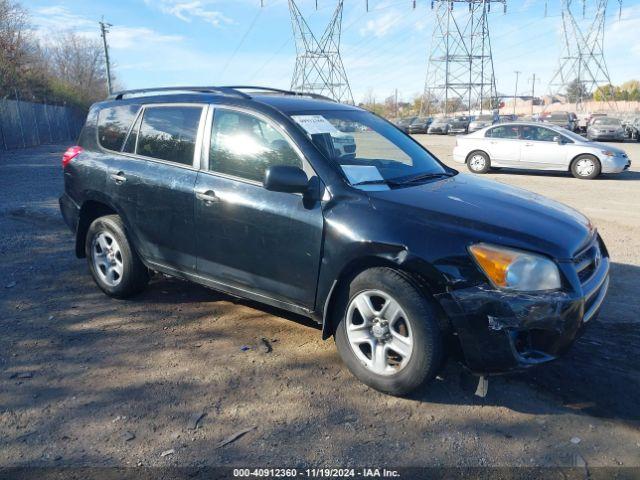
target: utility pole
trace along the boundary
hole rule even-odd
[[[398,91],[396,87],[395,92],[395,115],[397,119],[399,115],[398,98]]]
[[[515,116],[516,112],[516,106],[518,90],[518,82],[519,76],[521,72],[519,71],[515,71],[516,77],[515,89],[513,103],[513,113]]]
[[[104,16],[100,22],[101,35],[103,42],[104,51],[106,68],[107,80],[107,87],[108,95],[112,95],[112,86],[111,75],[109,54],[107,40],[107,34],[109,31],[109,27],[114,25],[104,22]]]
[[[533,116],[534,110],[535,89],[536,79],[536,75],[537,74],[533,73],[532,82],[532,90],[531,109],[531,116]]]

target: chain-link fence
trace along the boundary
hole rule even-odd
[[[24,101],[16,93],[15,98],[0,98],[0,150],[7,150],[30,147],[45,144],[61,143],[77,139],[86,117],[86,112],[74,107]]]

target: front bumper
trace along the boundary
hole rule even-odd
[[[467,127],[451,127],[449,131],[449,133],[467,133],[468,129]]]
[[[428,129],[428,133],[431,134],[445,134],[447,133],[447,129],[446,128],[438,127],[431,127]]]
[[[554,360],[566,352],[583,331],[587,324],[597,316],[606,295],[609,283],[609,259],[605,255],[589,280],[577,287],[574,292],[562,291],[549,293],[531,294],[501,291],[486,284],[452,291],[436,297],[451,321],[455,333],[459,340],[465,363],[473,372],[486,374],[500,373],[527,368]],[[571,275],[576,275],[573,264],[561,264],[560,269]]]
[[[625,133],[619,133],[621,134],[605,132],[599,133],[595,133],[591,132],[590,135],[591,139],[595,141],[624,141],[627,137]]]
[[[602,168],[602,173],[620,173],[629,169],[631,165],[630,159],[626,156],[621,156],[617,155],[612,157],[608,156],[601,156],[600,161]]]

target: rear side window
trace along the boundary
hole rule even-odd
[[[100,145],[107,150],[120,151],[122,147],[123,143],[140,107],[139,105],[122,105],[101,110],[98,117],[98,140]]]
[[[493,138],[516,139],[520,138],[519,137],[519,127],[514,125],[506,125],[502,126],[495,127],[487,131],[486,136]]]
[[[202,108],[198,106],[159,106],[157,107],[147,107],[144,112],[138,136],[136,154],[186,165],[193,165],[196,139]]]

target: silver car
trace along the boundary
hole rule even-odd
[[[476,132],[456,138],[456,145],[453,152],[454,161],[467,165],[472,173],[485,173],[493,167],[502,167],[546,170],[569,171],[576,177],[583,179],[593,179],[601,173],[619,173],[628,169],[631,163],[626,153],[621,149],[590,141],[564,128],[536,123],[504,123],[482,129]]]
[[[609,117],[595,118],[588,127],[586,132],[588,140],[597,140],[624,141],[627,135],[622,123],[620,119]]]

